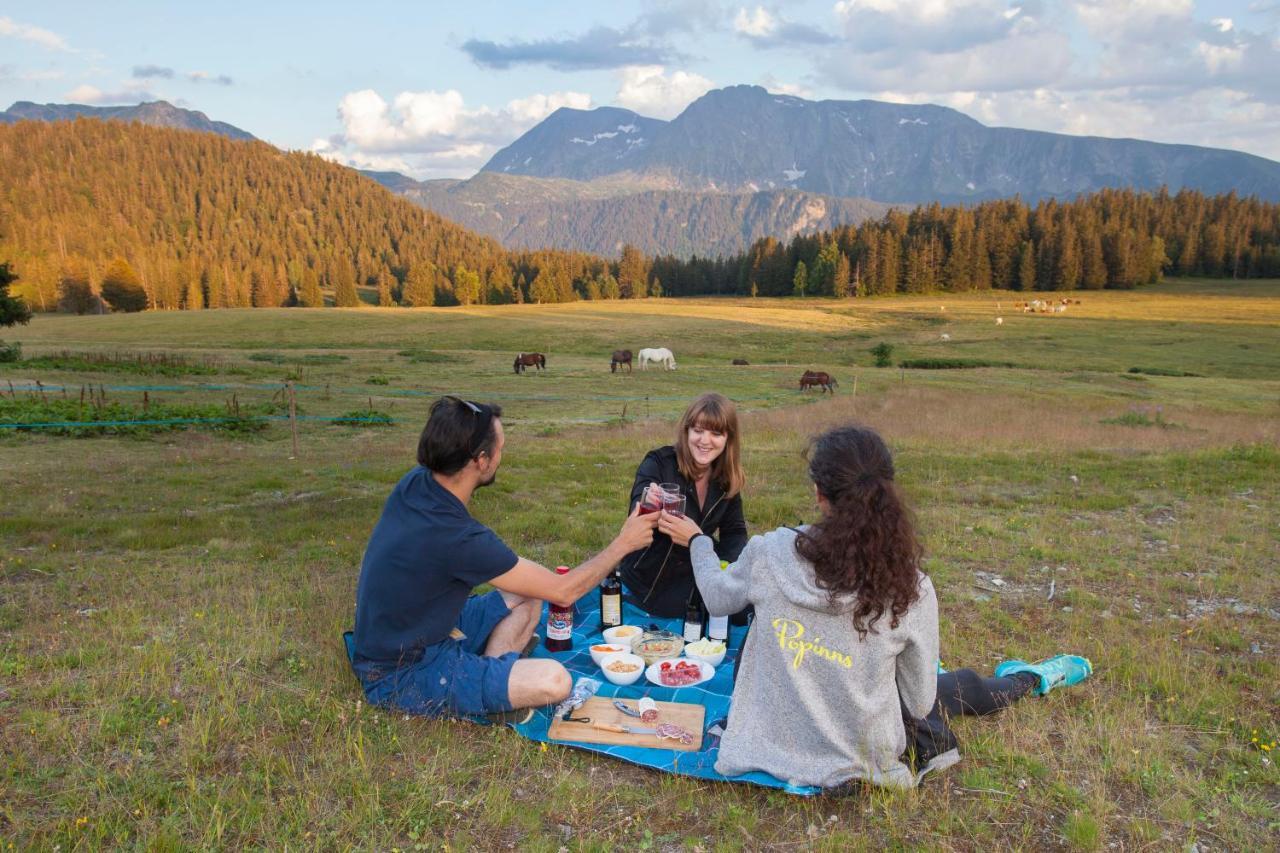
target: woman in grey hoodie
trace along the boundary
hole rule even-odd
[[[869,428],[845,427],[829,431],[814,441],[809,464],[823,518],[818,524],[799,529],[783,528],[752,538],[736,562],[722,571],[709,537],[695,534],[689,543],[696,580],[710,613],[737,612],[752,603],[756,613],[755,627],[749,632],[716,770],[729,777],[760,769],[793,784],[831,787],[856,778],[894,787],[913,787],[924,773],[958,761],[955,749],[937,756],[918,773],[901,760],[908,747],[902,707],[913,717],[924,717],[934,705],[937,688],[938,634],[937,600],[930,580],[919,569],[921,551],[909,513],[894,484],[892,458],[880,437]]]

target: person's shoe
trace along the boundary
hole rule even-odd
[[[1081,682],[1092,674],[1094,668],[1089,660],[1081,656],[1060,654],[1032,664],[1016,659],[1003,662],[996,667],[994,673],[996,677],[1006,677],[1021,672],[1031,673],[1039,677],[1039,683],[1034,690],[1038,695],[1044,695],[1057,687],[1072,686]]]
[[[486,715],[490,722],[497,725],[521,725],[530,721],[534,713],[534,709],[530,707],[528,708],[518,708],[503,712],[496,712]]]

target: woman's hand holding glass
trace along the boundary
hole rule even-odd
[[[667,535],[677,545],[687,547],[692,538],[702,533],[699,525],[687,516],[682,514],[678,515],[669,512],[664,509],[659,515],[657,527],[657,531]]]

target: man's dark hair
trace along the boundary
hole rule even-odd
[[[420,436],[417,455],[418,463],[432,471],[446,475],[455,474],[481,453],[491,454],[496,445],[497,433],[495,422],[502,414],[501,407],[495,404],[481,404],[463,400],[457,397],[447,396],[436,401],[431,407],[428,420]]]

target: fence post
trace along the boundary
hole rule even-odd
[[[293,383],[291,379],[286,385],[289,408],[289,417],[292,440],[292,454],[289,459],[295,459],[298,455],[299,451],[298,444],[298,436],[296,414],[296,403]]]

